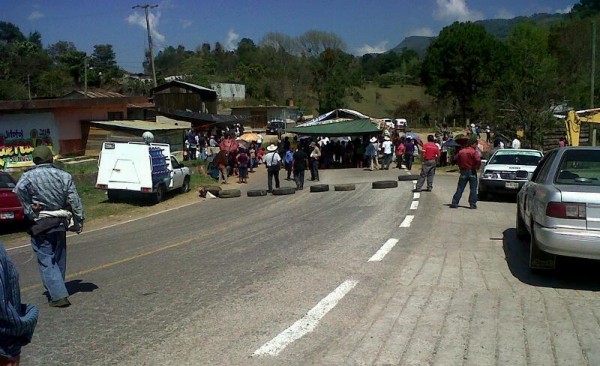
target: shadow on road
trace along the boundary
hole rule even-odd
[[[580,290],[595,291],[600,291],[600,278],[596,275],[600,270],[600,261],[562,257],[557,258],[557,270],[540,273],[532,273],[529,268],[528,264],[529,252],[529,242],[525,240],[520,240],[516,235],[516,231],[513,227],[503,232],[503,247],[508,266],[511,272],[516,278],[522,282],[533,286]]]
[[[92,292],[97,289],[98,289],[98,286],[92,283],[86,282],[81,281],[83,280],[74,280],[66,283],[66,286],[69,294],[71,295],[82,292]]]
[[[28,227],[28,225],[27,221],[23,221],[21,222],[0,223],[0,235],[19,233],[23,233],[27,231]]]

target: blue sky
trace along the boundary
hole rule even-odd
[[[540,13],[568,12],[578,0],[346,0],[211,0],[165,0],[153,2],[138,2],[126,0],[0,0],[0,20],[15,23],[25,35],[37,30],[41,33],[43,45],[47,46],[61,40],[73,42],[78,49],[91,54],[95,44],[112,44],[119,65],[128,71],[140,72],[147,43],[146,23],[142,9],[131,9],[136,5],[150,4],[159,6],[150,11],[153,43],[156,50],[169,46],[183,45],[187,50],[193,50],[202,44],[219,42],[227,48],[234,49],[241,38],[249,38],[258,44],[267,32],[276,32],[296,37],[311,29],[335,33],[345,41],[348,47],[347,52],[358,55],[370,52],[383,52],[396,46],[407,36],[416,35],[435,36],[444,27],[456,21],[463,21],[524,16]]]

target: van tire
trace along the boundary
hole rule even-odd
[[[157,204],[163,201],[165,197],[166,191],[165,185],[164,184],[160,184],[156,189],[156,190],[154,193],[153,200],[155,204]]]
[[[316,185],[310,186],[310,192],[324,192],[329,191],[329,185],[325,184],[318,184]]]
[[[180,188],[180,193],[186,193],[190,191],[190,177],[188,176],[187,175],[184,179],[183,184]]]
[[[119,201],[121,197],[118,191],[109,189],[108,191],[107,189],[107,198],[109,202],[117,202]]]
[[[247,196],[250,197],[256,197],[265,196],[267,195],[267,191],[263,189],[258,189],[254,190],[251,190],[247,191]]]
[[[231,189],[227,190],[224,190],[220,191],[218,197],[221,198],[233,198],[240,197],[241,195],[241,191],[238,189]]]
[[[296,189],[292,187],[279,187],[281,188],[277,188],[273,189],[272,194],[275,195],[285,195],[294,194],[296,193]]]
[[[386,181],[376,181],[372,183],[372,188],[375,189],[383,189],[394,188],[398,187],[398,181],[388,180]]]
[[[334,191],[354,191],[356,188],[355,184],[341,184],[337,185],[334,185]]]

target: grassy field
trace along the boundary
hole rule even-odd
[[[392,118],[392,112],[398,105],[406,103],[412,99],[419,101],[424,108],[428,108],[432,102],[431,98],[425,94],[425,87],[408,85],[404,86],[397,85],[393,85],[388,88],[381,88],[374,84],[369,84],[359,92],[364,99],[360,102],[356,102],[352,100],[348,100],[349,108],[370,116],[378,118]]]

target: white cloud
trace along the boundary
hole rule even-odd
[[[224,46],[225,49],[230,51],[235,49],[236,47],[237,49],[237,40],[241,37],[236,33],[232,30],[230,30],[227,35],[227,37],[225,41]]]
[[[179,22],[181,22],[181,27],[185,29],[190,27],[193,23],[192,21],[184,19],[183,19]]]
[[[423,27],[409,32],[409,36],[419,36],[432,37],[436,36],[436,34],[432,29],[425,27]]]
[[[367,54],[377,54],[385,52],[389,49],[387,47],[388,41],[382,41],[376,45],[373,46],[366,44],[356,49],[356,55],[361,56]]]
[[[495,18],[498,19],[512,19],[516,17],[513,13],[506,9],[501,9],[496,13]]]
[[[474,21],[483,19],[483,13],[469,9],[466,0],[436,0],[437,8],[434,13],[435,17],[440,20],[461,21]]]
[[[563,9],[558,9],[554,11],[557,13],[559,13],[566,14],[571,12],[573,6],[571,5]]]
[[[160,22],[161,12],[159,11],[155,11],[153,12],[149,11],[148,16],[149,23],[150,29],[153,45],[156,44],[160,46],[164,45],[165,40],[165,36],[158,31],[158,27]],[[140,8],[140,11],[137,11],[127,17],[127,22],[133,25],[137,25],[146,30],[146,24],[145,13]]]
[[[28,20],[33,21],[44,17],[45,15],[39,11],[37,10],[35,10],[28,16]]]

